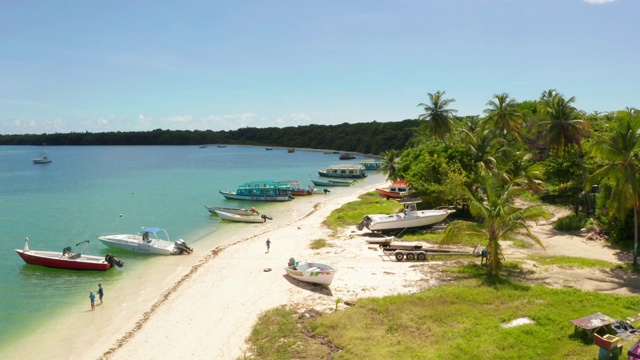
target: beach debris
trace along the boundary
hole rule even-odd
[[[273,269],[269,268],[266,268],[262,271],[267,272],[269,272]]]

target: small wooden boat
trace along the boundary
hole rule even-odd
[[[335,187],[339,186],[346,187],[351,186],[351,183],[347,183],[331,182],[327,181],[311,180],[314,185],[318,186],[331,187]]]
[[[251,216],[255,216],[260,215],[260,212],[254,207],[253,207],[249,209],[239,208],[219,207],[209,206],[205,205],[205,208],[212,214],[216,214],[216,210],[224,211],[224,212],[238,215]]]
[[[263,214],[259,216],[250,216],[240,215],[224,212],[225,211],[216,210],[217,215],[222,219],[225,220],[239,222],[263,223],[267,220],[272,220],[272,218],[267,216],[268,215]]]
[[[303,263],[296,262],[294,258],[290,258],[288,265],[285,269],[286,273],[291,277],[296,280],[310,283],[314,283],[326,286],[330,285],[334,277],[336,270],[333,266],[326,264],[315,262],[301,262]]]
[[[61,252],[30,250],[28,244],[28,238],[26,238],[24,248],[15,250],[18,254],[27,264],[36,265],[54,268],[78,270],[107,270],[115,266],[121,267],[125,264],[120,260],[116,258],[112,254],[108,254],[104,257],[100,256],[87,255],[81,254],[85,247],[89,244],[88,240],[76,244],[74,248],[82,244],[85,244],[81,251],[75,253],[71,247],[67,247]]]

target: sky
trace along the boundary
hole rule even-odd
[[[575,107],[588,112],[605,112],[640,106],[640,0],[264,0],[152,1],[142,0],[84,1],[55,0],[0,1],[0,134],[36,134],[49,133],[172,130],[233,130],[249,127],[280,127],[371,122],[391,122],[417,118],[425,111],[417,104],[429,102],[428,94],[443,90],[459,116],[481,115],[495,94],[506,93],[517,101],[537,100],[544,90],[555,89],[566,97],[575,97]]]

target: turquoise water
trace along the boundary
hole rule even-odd
[[[197,251],[201,233],[214,234],[221,225],[218,218],[209,214],[204,205],[236,207],[256,206],[264,212],[274,211],[279,207],[295,206],[295,202],[258,204],[224,199],[217,190],[234,190],[241,183],[253,180],[297,180],[305,187],[311,184],[310,179],[319,179],[316,171],[338,163],[357,163],[366,157],[358,156],[355,160],[339,161],[337,154],[299,150],[290,154],[284,148],[267,151],[262,147],[229,146],[223,149],[213,146],[203,149],[191,146],[48,147],[47,152],[54,162],[35,166],[31,160],[38,155],[39,147],[0,146],[0,223],[2,231],[0,246],[0,321],[3,329],[0,333],[0,349],[34,329],[44,317],[65,311],[76,298],[77,289],[94,289],[99,281],[107,285],[128,281],[127,274],[140,268],[154,257],[108,249],[97,240],[96,236],[109,233],[136,233],[141,227],[158,226],[166,228],[173,240],[182,238]],[[125,261],[125,267],[104,272],[87,272],[45,268],[26,264],[13,250],[23,248],[25,237],[29,237],[30,249],[59,251],[84,240],[90,240],[90,245],[83,253],[103,256],[110,252]],[[371,179],[364,180],[371,183],[384,179],[382,174],[369,172]],[[345,188],[331,191],[350,191]]]

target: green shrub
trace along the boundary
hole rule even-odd
[[[559,219],[554,223],[553,228],[558,231],[570,232],[571,231],[578,231],[586,226],[589,219],[585,216],[581,214],[580,215],[572,214]]]

